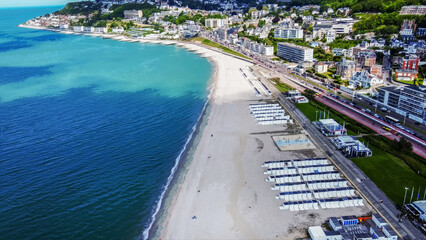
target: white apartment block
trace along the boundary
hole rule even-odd
[[[289,43],[281,42],[277,44],[277,56],[278,56],[284,59],[295,62],[306,61],[313,61],[313,49],[311,48],[300,46],[293,44]]]
[[[262,17],[267,15],[270,12],[265,10],[261,10],[259,11],[252,11],[251,14],[252,19],[257,19],[262,18]]]
[[[263,45],[262,44],[261,50],[261,54],[267,56],[273,56],[274,54],[274,48],[273,46]]]
[[[273,56],[274,54],[274,47],[272,46],[261,44],[250,40],[245,38],[242,42],[242,46],[248,50],[252,51],[251,52],[260,54],[266,56]]]
[[[292,28],[276,28],[274,31],[274,36],[275,38],[290,39],[303,39],[303,31],[302,29]]]
[[[211,18],[213,19],[206,19],[205,22],[205,26],[208,28],[213,28],[213,29],[222,27],[226,25],[228,25],[228,23],[227,19],[215,19]]]
[[[336,34],[348,34],[352,32],[352,30],[353,24],[333,24],[332,28],[335,32],[336,30]]]
[[[329,30],[326,35],[326,39],[327,43],[330,43],[334,41],[336,37],[337,33],[336,35],[336,31],[332,30]]]
[[[84,30],[84,26],[74,26],[73,29],[74,32],[83,32]]]
[[[140,10],[124,10],[124,18],[127,19],[138,19],[142,18],[143,14],[144,13]]]

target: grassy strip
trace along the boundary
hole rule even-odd
[[[240,57],[245,58],[250,60],[252,59],[242,54],[225,47],[217,43],[204,38],[199,37],[195,37],[190,40],[192,41],[198,41],[205,45],[216,48],[220,49],[224,52]]]
[[[423,190],[426,185],[426,181],[424,177],[414,172],[406,163],[402,158],[396,156],[389,152],[384,150],[377,146],[375,141],[371,141],[372,137],[378,141],[383,141],[385,137],[370,136],[366,138],[360,138],[359,141],[369,142],[369,146],[373,153],[373,157],[355,158],[351,159],[377,186],[396,204],[402,204],[405,192],[404,188],[407,187],[411,188],[415,187],[414,199],[416,199],[418,188],[422,187]],[[408,194],[407,201],[409,200],[411,194]]]
[[[346,116],[327,106],[315,100],[310,99],[309,103],[301,104],[295,104],[297,108],[303,112],[311,121],[315,121],[316,118],[319,119],[321,110],[324,113],[325,110],[328,119],[328,111],[330,114],[330,118],[332,118],[341,124],[345,123],[345,127],[348,131],[348,135],[369,134],[374,133],[374,131],[360,124],[354,120]]]
[[[274,84],[277,89],[281,92],[287,92],[293,90],[295,89],[286,84],[281,82],[279,79],[270,79]]]
[[[306,80],[306,79],[298,75],[291,73],[290,74],[302,80]]]

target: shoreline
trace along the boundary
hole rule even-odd
[[[79,35],[95,37],[100,37],[104,39],[110,39],[124,42],[137,43],[147,43],[165,45],[174,45],[185,48],[189,51],[195,52],[197,54],[204,57],[202,53],[196,52],[193,47],[195,46],[212,51],[238,59],[251,63],[254,61],[247,59],[221,51],[220,50],[200,43],[176,40],[162,39],[147,39],[135,38],[122,35],[114,34],[90,33],[81,32],[81,33],[70,31],[61,30],[42,27],[30,26],[22,24],[19,24],[18,27],[32,29],[47,31],[64,34],[71,35]]]
[[[101,38],[133,43],[146,43],[166,45],[173,45],[184,48],[188,51],[193,52],[208,60],[212,66],[212,74],[208,82],[208,93],[206,102],[200,115],[179,155],[175,160],[175,164],[170,171],[170,174],[162,188],[162,192],[153,206],[151,215],[146,226],[141,233],[141,239],[152,239],[156,237],[163,222],[166,221],[166,214],[169,207],[167,203],[174,199],[173,190],[178,191],[180,186],[179,179],[185,178],[187,170],[189,170],[184,168],[189,168],[193,157],[191,153],[197,148],[197,139],[199,140],[203,132],[203,126],[207,125],[210,113],[210,102],[212,101],[218,76],[217,77],[218,66],[216,61],[211,57],[205,55],[205,52],[200,52],[193,48],[196,47],[202,47],[195,44],[180,41],[170,40],[136,39],[120,35],[110,34],[82,33],[78,33],[70,31],[65,31],[52,29],[41,27],[29,26],[21,24],[17,27],[26,28],[47,31],[70,35],[80,35],[94,37],[101,37]],[[205,49],[209,51],[206,47]]]
[[[208,60],[212,66],[212,75],[208,82],[208,94],[206,102],[201,113],[188,138],[179,155],[175,160],[175,164],[171,170],[170,174],[166,182],[162,187],[162,191],[152,209],[152,213],[146,226],[141,235],[141,239],[152,239],[157,237],[160,233],[158,232],[163,224],[166,220],[168,210],[174,199],[173,191],[179,191],[180,185],[183,183],[178,181],[184,179],[193,159],[193,152],[196,150],[198,142],[201,137],[210,116],[211,101],[213,101],[215,88],[218,78],[217,74],[218,70],[218,64],[212,57],[206,56],[204,52],[199,52],[191,46],[202,47],[197,45],[186,42],[171,40],[135,39],[120,35],[108,34],[82,33],[78,33],[70,31],[64,31],[26,25],[20,24],[19,27],[53,32],[70,35],[81,35],[95,37],[100,37],[104,39],[109,39],[134,43],[134,42],[167,45],[175,45],[184,48],[188,51],[193,52]]]
[[[187,141],[177,160],[175,172],[172,168],[171,180],[168,185],[164,187],[163,195],[159,200],[161,204],[154,215],[151,216],[148,226],[143,232],[142,238],[143,240],[150,239],[158,239],[161,227],[166,220],[167,213],[171,204],[172,204],[174,197],[173,192],[178,192],[182,182],[178,182],[185,177],[193,159],[193,153],[197,147],[200,138],[209,119],[211,106],[211,101],[213,101],[213,97],[215,88],[214,88],[217,81],[217,64],[213,59],[206,57],[213,67],[212,75],[208,82],[208,94],[206,102],[196,124],[193,126],[193,130],[189,136]]]

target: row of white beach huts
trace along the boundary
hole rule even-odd
[[[334,169],[334,166],[325,158],[313,158],[309,159],[299,159],[291,160],[269,161],[264,163],[262,167],[267,169],[263,173],[269,176],[264,180],[275,184],[270,188],[279,192],[275,199],[285,200],[280,209],[284,210],[288,209],[291,211],[312,210],[322,208],[321,209],[361,206],[363,205],[363,199],[357,196],[354,188],[350,187],[347,181],[341,177],[340,173]]]
[[[343,198],[335,198],[315,200],[293,201],[284,202],[280,208],[282,210],[298,211],[309,210],[315,210],[320,208],[323,209],[330,209],[350,207],[364,206],[362,197],[345,197]]]
[[[253,104],[249,105],[250,114],[253,115],[254,119],[261,125],[267,125],[282,124],[293,123],[293,121],[290,117],[290,115],[287,115],[281,105],[277,103],[273,103],[269,104]]]

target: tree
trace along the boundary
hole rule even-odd
[[[351,10],[353,13],[362,12],[363,8],[363,5],[359,3],[356,4],[351,7]]]
[[[378,64],[382,64],[383,60],[384,54],[383,52],[377,52],[376,50],[376,63]]]
[[[113,22],[110,24],[110,28],[117,28],[119,26],[117,22],[113,21],[115,22]]]
[[[315,99],[315,94],[316,92],[310,89],[306,89],[304,92],[304,95],[309,99]]]
[[[278,23],[281,19],[281,18],[277,16],[278,17],[275,17],[272,21],[272,23]]]
[[[398,142],[395,138],[394,142],[396,149],[401,152],[412,152],[413,149],[412,144],[412,143],[408,141],[403,137],[402,136]]]

